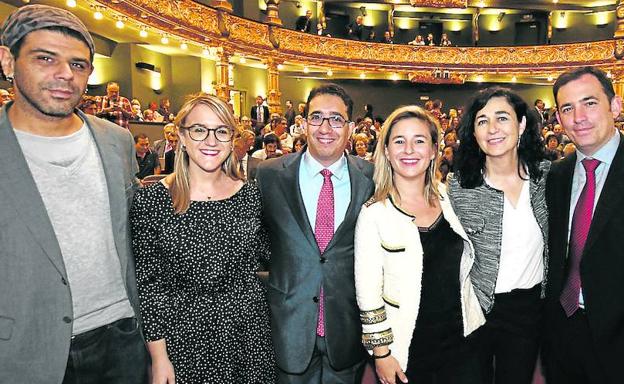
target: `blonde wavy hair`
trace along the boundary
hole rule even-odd
[[[230,153],[221,166],[221,170],[229,177],[236,180],[244,179],[240,173],[238,159],[231,147],[234,139],[238,134],[240,130],[233,115],[225,102],[217,97],[206,93],[197,93],[188,96],[176,117],[174,123],[178,129],[180,135],[185,134],[185,121],[187,117],[194,108],[199,105],[205,105],[227,126],[231,129],[233,133],[230,148]],[[189,157],[185,148],[181,145],[177,145],[174,164],[174,172],[166,177],[165,181],[169,188],[173,203],[175,213],[180,214],[185,213],[188,209],[190,205],[190,192]]]
[[[393,127],[400,121],[413,118],[420,120],[428,126],[432,140],[432,144],[434,148],[435,157],[430,163],[425,175],[425,198],[431,207],[439,196],[437,184],[438,178],[438,146],[440,126],[438,120],[432,115],[423,109],[414,105],[401,107],[392,112],[383,125],[377,143],[374,160],[375,166],[373,178],[375,185],[374,199],[378,201],[383,201],[389,197],[400,202],[400,196],[394,185],[393,175],[394,175],[390,162],[385,153],[389,142]]]

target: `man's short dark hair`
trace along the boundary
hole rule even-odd
[[[148,139],[148,137],[147,135],[143,133],[140,133],[134,136],[134,140],[135,144],[141,139]]]
[[[540,103],[543,103],[543,100],[541,99],[536,99],[534,102],[534,106],[537,106],[539,102]]]
[[[599,81],[606,96],[610,103],[615,96],[615,92],[611,81],[605,72],[597,68],[587,66],[563,73],[558,77],[553,86],[553,94],[555,99],[555,103],[557,103],[557,95],[560,88],[572,81],[576,80],[585,75],[592,75]]]
[[[343,101],[347,108],[347,117],[350,121],[352,115],[353,107],[353,101],[351,98],[343,88],[336,84],[331,83],[329,84],[324,84],[314,88],[310,93],[306,102],[304,113],[307,117],[309,110],[309,106],[310,102],[314,97],[325,94],[329,95],[333,95],[339,97]]]
[[[39,30],[43,30],[57,32],[63,35],[71,37],[76,39],[84,43],[88,47],[90,46],[83,36],[78,32],[72,29],[62,26],[54,27],[49,27],[38,29]],[[17,59],[24,41],[28,34],[27,34],[19,40],[10,47],[10,51],[15,60]],[[93,62],[93,57],[94,56],[90,55],[90,61]]]
[[[263,143],[265,146],[269,144],[277,144],[279,141],[278,137],[275,134],[271,133],[266,135],[265,135],[263,139]]]

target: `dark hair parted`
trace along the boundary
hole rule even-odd
[[[557,102],[557,95],[560,88],[572,81],[576,80],[585,75],[592,75],[599,81],[606,96],[610,103],[615,95],[615,92],[611,81],[605,72],[597,68],[587,66],[572,70],[572,71],[565,72],[558,77],[553,86],[553,93],[556,104]]]
[[[455,158],[456,175],[460,184],[464,188],[474,188],[483,184],[483,174],[485,170],[485,161],[486,157],[475,138],[475,119],[478,112],[483,109],[490,99],[499,97],[505,99],[514,110],[519,122],[526,117],[526,127],[520,138],[517,150],[518,154],[518,173],[522,179],[522,169],[530,175],[531,179],[537,181],[542,175],[539,165],[544,157],[544,150],[536,117],[533,113],[529,113],[528,106],[524,100],[510,89],[498,87],[491,87],[479,92],[469,103],[463,115],[458,131],[460,143]]]
[[[314,97],[322,95],[333,95],[339,97],[343,101],[347,108],[347,119],[351,120],[352,113],[353,109],[353,101],[344,89],[336,84],[330,83],[321,85],[312,89],[309,95],[305,105],[305,115],[307,116],[309,112],[309,108],[310,102]]]

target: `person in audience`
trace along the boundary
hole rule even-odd
[[[365,350],[360,342],[361,329],[355,297],[353,267],[353,236],[356,218],[361,206],[373,193],[372,175],[373,167],[370,163],[345,154],[344,148],[352,133],[350,121],[354,104],[343,88],[333,84],[326,84],[313,89],[310,93],[306,104],[308,145],[305,151],[264,162],[258,167],[257,178],[262,195],[264,221],[271,240],[271,258],[268,289],[276,357],[280,383],[359,383],[366,356]]]
[[[177,142],[177,129],[174,123],[167,123],[163,128],[163,139],[155,141],[153,146],[154,150],[158,155],[158,157],[163,158],[167,152],[172,151],[176,148],[171,144],[172,138],[176,137]]]
[[[415,39],[412,41],[408,42],[408,45],[424,46],[425,44],[425,42],[422,36],[423,35],[416,35]]]
[[[546,379],[549,384],[590,383],[612,384],[621,383],[624,375],[622,361],[624,354],[624,270],[622,247],[624,196],[624,142],[613,121],[622,110],[622,98],[614,92],[612,81],[603,70],[591,67],[582,67],[564,73],[554,82],[553,90],[558,121],[576,147],[576,152],[553,164],[546,187],[550,228],[548,282],[544,355],[546,363]]]
[[[158,111],[158,106],[156,102],[155,101],[151,101],[148,106],[148,109],[143,112],[145,121],[158,122],[163,122],[164,118]]]
[[[178,146],[179,138],[177,129],[174,134],[169,138],[169,143],[171,150],[164,152],[164,170],[160,173],[165,174],[170,174],[174,172],[175,162],[175,158],[177,146]]]
[[[78,107],[84,114],[95,116],[97,112],[98,106],[97,108],[97,103],[94,98],[88,97],[90,98],[85,98],[84,100]]]
[[[448,133],[444,135],[444,141],[443,139],[444,147],[445,148],[450,147],[454,149],[458,149],[457,137],[457,133],[453,131]]]
[[[548,133],[545,140],[546,141],[545,146],[545,158],[551,161],[554,161],[559,159],[563,156],[559,150],[559,145],[560,145],[558,137],[552,132]]]
[[[480,370],[474,344],[464,338],[485,322],[482,312],[471,281],[470,272],[474,259],[473,247],[453,210],[444,188],[436,177],[439,127],[437,121],[420,107],[409,106],[396,109],[388,118],[382,129],[375,159],[375,195],[361,207],[355,233],[355,285],[363,332],[361,341],[372,354],[377,374],[382,383],[398,383],[481,384]]]
[[[306,141],[305,135],[303,135],[296,137],[293,141],[293,146],[294,152],[292,153],[297,153],[302,151],[304,148],[307,142]]]
[[[312,12],[311,10],[306,10],[305,15],[301,16],[297,18],[295,26],[295,30],[302,32],[309,33],[311,32],[312,20],[311,22]]]
[[[131,106],[133,115],[132,114],[131,120],[142,122],[144,119],[143,114],[141,110],[141,105],[140,105],[137,100],[137,103],[131,102]]]
[[[576,149],[576,147],[574,143],[570,142],[571,143],[566,144],[563,149],[563,157],[566,157],[571,155],[575,153]]]
[[[252,121],[252,125],[254,125],[257,134],[269,121],[270,114],[269,113],[269,108],[265,105],[263,105],[265,99],[261,96],[259,94],[256,98],[256,104],[251,108],[250,115]]]
[[[246,180],[255,180],[256,173],[257,167],[262,160],[248,155],[247,150],[247,145],[245,140],[243,137],[239,137],[234,140],[233,146],[235,153],[238,159],[239,166],[239,170]]]
[[[286,100],[286,110],[283,117],[286,118],[287,122],[287,127],[289,127],[294,124],[295,114],[294,108],[291,100]]]
[[[114,82],[109,82],[107,85],[107,95],[102,97],[100,106],[98,108],[97,116],[110,121],[124,128],[129,129],[129,121],[132,116],[132,108],[128,99],[120,95],[120,88],[118,83]]]
[[[305,134],[304,124],[304,120],[302,116],[303,115],[296,115],[295,118],[295,122],[294,124],[290,126],[289,131],[291,136],[295,138]]]
[[[21,6],[8,13],[0,28],[0,61],[3,75],[13,83],[16,100],[0,110],[0,150],[4,182],[0,191],[0,328],[0,382],[17,384],[88,383],[143,384],[147,382],[148,356],[142,334],[133,258],[127,229],[129,205],[138,186],[135,178],[136,166],[131,133],[108,121],[84,114],[76,109],[86,90],[95,52],[94,42],[85,25],[68,10],[38,4]]]
[[[354,155],[364,160],[368,161],[372,161],[372,153],[368,152],[369,138],[366,134],[360,133],[355,135],[353,139]]]
[[[282,117],[277,117],[272,120],[272,130],[275,135],[279,138],[280,142],[280,146],[283,153],[288,153],[292,152],[293,144],[293,140],[292,136],[288,133],[287,129],[288,127],[286,119]]]
[[[144,133],[140,133],[134,136],[136,158],[139,168],[136,176],[140,181],[147,176],[156,174],[160,174],[160,166],[158,154],[150,150],[149,138]]]
[[[381,42],[387,44],[393,44],[394,42],[390,31],[384,31],[384,35]]]
[[[256,274],[260,261],[269,259],[269,245],[261,220],[261,204],[259,190],[255,183],[244,183],[231,142],[237,129],[234,118],[225,102],[214,96],[201,93],[192,96],[185,102],[174,121],[180,132],[180,145],[176,151],[175,171],[162,181],[140,190],[135,196],[130,214],[132,241],[136,259],[138,283],[145,337],[152,360],[152,379],[154,383],[214,383],[218,382],[275,383],[275,364],[265,289]]]
[[[262,160],[264,160],[279,157],[283,155],[281,148],[281,144],[279,138],[275,134],[271,133],[263,136],[263,148],[257,150],[253,152],[252,157]]]
[[[531,384],[537,359],[548,258],[548,219],[545,195],[545,182],[550,163],[543,160],[543,146],[538,125],[534,115],[523,99],[509,89],[493,87],[479,92],[469,103],[459,129],[460,144],[454,156],[455,173],[447,176],[450,201],[475,248],[475,262],[470,274],[481,306],[486,315],[486,324],[475,333],[482,370],[484,383],[509,384]]]
[[[349,38],[353,40],[362,40],[364,31],[363,21],[363,17],[364,16],[358,15],[355,20],[355,21],[351,23],[347,26]]]
[[[442,157],[440,161],[440,164],[438,168],[440,175],[441,182],[446,182],[448,174],[454,171],[454,156],[456,148],[452,146],[445,147],[442,151]]]
[[[252,123],[251,119],[247,116],[246,117],[245,115],[241,117],[240,121],[242,125],[242,129],[245,130],[249,130],[253,131]]]
[[[327,31],[326,26],[325,28],[324,24],[319,22],[318,24],[317,22],[317,35],[320,36],[331,37],[331,36]]]
[[[375,136],[378,136],[379,133],[383,124],[385,121],[383,117],[381,116],[376,116],[374,119],[373,124],[370,128],[371,131],[374,132]]]
[[[369,34],[368,32],[368,38],[367,36],[366,41],[371,42],[376,42],[376,32],[374,30],[370,30]]]
[[[570,139],[568,137],[565,133],[563,128],[560,124],[556,123],[558,124],[554,124],[552,128],[552,132],[557,136],[559,143],[565,145],[569,143],[570,143]]]
[[[256,138],[254,132],[251,130],[243,129],[245,130],[242,130],[240,135],[243,140],[245,141],[247,154],[251,155],[252,154],[254,150],[255,138]]]
[[[12,100],[10,93],[5,89],[0,89],[0,106],[3,106],[7,104]]]
[[[430,33],[427,35],[426,44],[428,46],[435,46],[434,38],[432,33]]]
[[[171,106],[170,101],[168,97],[165,97],[160,99],[160,104],[158,109],[158,113],[162,116],[163,116],[163,121],[167,122],[171,122],[173,121],[175,117],[173,113],[171,111]]]
[[[452,46],[452,42],[449,39],[447,33],[442,33],[441,37],[440,46],[441,46],[445,47]]]

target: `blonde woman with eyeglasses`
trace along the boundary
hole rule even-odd
[[[374,359],[377,375],[383,384],[416,383],[481,384],[479,369],[472,345],[465,337],[485,322],[469,276],[474,256],[472,245],[452,209],[443,185],[436,178],[439,123],[433,116],[417,106],[407,106],[395,110],[383,125],[377,145],[375,157],[375,194],[363,207],[359,216],[355,234],[355,275],[356,291],[363,331],[362,340]]]
[[[174,172],[161,182],[136,192],[131,212],[132,240],[137,267],[137,279],[145,336],[152,359],[153,383],[271,383],[275,382],[274,355],[271,341],[268,306],[265,290],[256,274],[260,261],[267,261],[269,254],[267,236],[261,224],[261,204],[259,191],[255,183],[244,183],[232,145],[237,129],[235,121],[227,105],[217,97],[205,94],[190,96],[174,120],[179,132],[180,144],[176,150]]]

